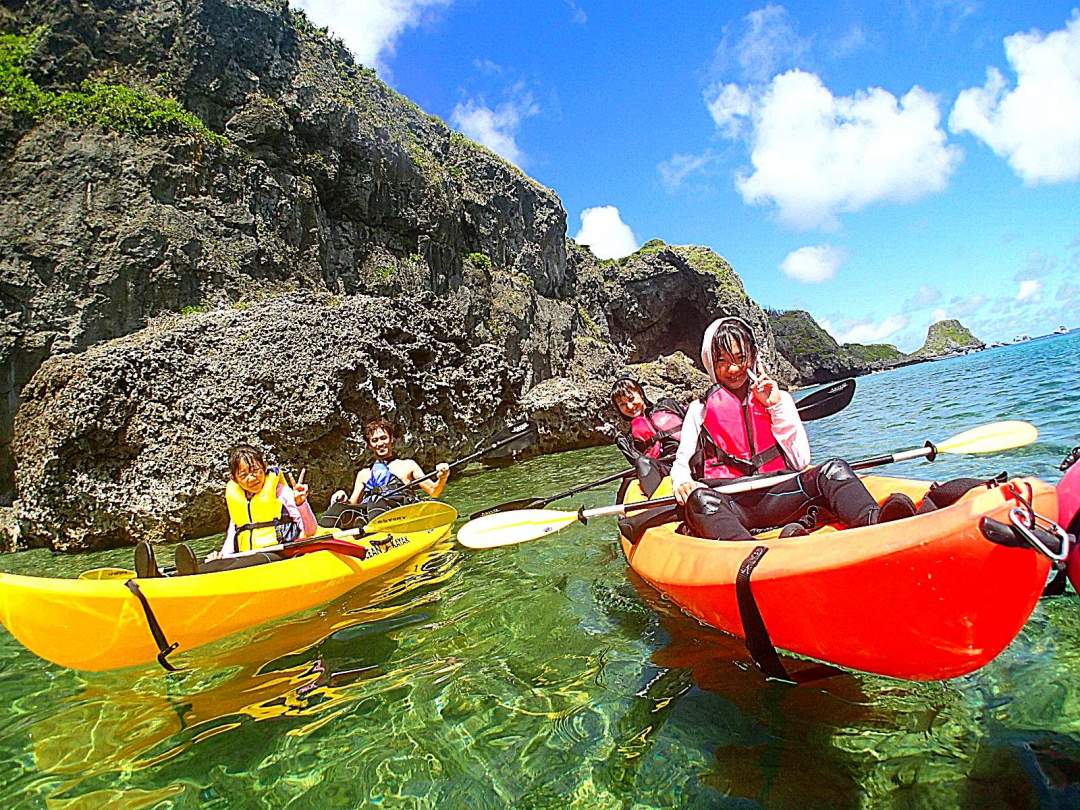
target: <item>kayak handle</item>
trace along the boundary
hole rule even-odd
[[[1013,507],[1008,514],[1014,530],[1034,548],[1048,557],[1056,566],[1063,564],[1069,555],[1071,538],[1057,523],[1042,516],[1019,507]],[[1057,551],[1052,550],[1051,545],[1057,545]]]
[[[984,515],[979,521],[979,529],[986,539],[999,545],[1015,548],[1030,548],[1043,554],[1051,560],[1054,568],[1059,569],[1063,568],[1074,539],[1054,523],[1043,518],[1043,525],[1027,526],[1028,516],[1024,509],[1017,507],[1010,511],[1010,522],[1006,523]]]

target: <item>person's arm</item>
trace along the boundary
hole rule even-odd
[[[419,487],[432,498],[437,498],[443,492],[449,477],[449,466],[444,463],[440,463],[435,466],[438,477],[434,480],[419,481]],[[423,478],[425,474],[420,466],[414,460],[409,460],[410,466],[408,473],[407,483]]]
[[[700,400],[696,400],[689,405],[682,425],[680,443],[670,474],[672,484],[677,500],[683,504],[692,491],[703,485],[693,479],[689,464],[697,450],[699,435],[703,425],[704,407]]]
[[[219,556],[228,556],[236,553],[236,544],[235,540],[236,528],[232,521],[230,520],[225,536],[223,544],[219,552]]]
[[[774,437],[783,450],[785,455],[796,471],[806,468],[811,463],[811,451],[806,431],[792,396],[787,391],[780,391],[780,400],[775,404],[767,407]]]
[[[359,504],[361,500],[364,489],[371,476],[371,472],[370,468],[364,468],[357,472],[354,484],[354,488],[348,502],[354,504]]]
[[[278,486],[276,493],[278,499],[286,509],[291,519],[300,527],[303,537],[309,537],[315,534],[318,528],[317,520],[310,505],[305,497],[301,499],[302,503],[297,503],[297,493],[282,481]]]

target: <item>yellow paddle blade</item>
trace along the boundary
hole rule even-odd
[[[125,580],[136,577],[136,572],[129,569],[114,567],[102,567],[83,572],[79,575],[78,579],[101,580]]]
[[[404,534],[434,529],[451,524],[458,518],[458,511],[451,506],[438,501],[422,501],[417,503],[404,505],[387,511],[379,515],[366,524],[363,531],[368,534],[386,533],[391,534]]]
[[[1024,421],[1012,420],[986,424],[958,434],[936,445],[937,452],[969,454],[998,452],[1031,444],[1038,438],[1038,430],[1033,424]]]
[[[458,530],[457,541],[463,546],[475,549],[485,549],[521,543],[541,537],[559,530],[577,521],[576,513],[564,512],[553,510],[517,510],[515,511],[493,514],[471,520]]]

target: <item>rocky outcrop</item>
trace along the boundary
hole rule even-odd
[[[796,369],[798,384],[810,385],[823,383],[918,362],[889,344],[875,344],[869,345],[846,343],[841,345],[818,324],[808,312],[802,310],[768,311],[769,321],[775,336],[778,350]]]
[[[929,327],[927,338],[923,346],[915,352],[914,356],[920,359],[931,359],[972,350],[980,350],[985,348],[985,344],[977,338],[957,320],[952,319],[936,322]]]
[[[19,496],[16,511],[24,543],[66,550],[116,546],[142,538],[173,540],[220,530],[224,522],[225,451],[240,440],[254,443],[294,470],[307,466],[318,504],[336,487],[345,485],[364,460],[363,421],[387,413],[403,430],[403,451],[425,463],[465,455],[472,442],[525,413],[538,425],[539,441],[532,454],[610,442],[618,421],[607,398],[612,380],[622,372],[639,376],[653,395],[672,394],[687,399],[703,391],[708,380],[685,354],[624,368],[626,354],[613,345],[606,310],[613,295],[624,306],[639,306],[609,269],[587,264],[581,256],[583,299],[599,310],[595,318],[580,300],[561,301],[527,293],[531,287],[510,273],[488,279],[486,262],[466,262],[466,285],[442,297],[430,293],[398,298],[297,293],[259,302],[159,318],[146,329],[77,354],[59,354],[47,360],[23,392],[14,441]],[[649,260],[654,271],[684,276],[687,288],[672,287],[676,295],[698,290],[697,272],[662,258]],[[719,313],[746,302],[715,295],[707,305]],[[652,331],[660,345],[660,323]]]
[[[417,297],[411,305],[358,295],[338,302],[304,293],[245,309],[163,318],[147,329],[76,355],[57,355],[47,360],[27,388],[16,421],[15,449],[20,497],[15,506],[25,544],[59,549],[116,546],[142,538],[170,540],[220,531],[226,521],[223,497],[227,448],[241,440],[266,447],[275,460],[296,472],[305,466],[316,493],[322,496],[350,481],[364,452],[362,424],[382,413],[399,425],[402,451],[430,465],[436,455],[465,455],[475,435],[503,427],[512,415],[522,376],[496,344],[463,341],[456,320],[469,317],[467,302],[456,299],[439,308],[431,295]]]
[[[626,422],[616,411],[610,399],[611,383],[619,376],[629,376],[641,382],[648,396],[654,401],[662,397],[672,397],[685,405],[705,392],[709,385],[709,378],[684,353],[676,352],[645,363],[633,364],[617,369],[605,379],[555,378],[548,380],[529,391],[522,401],[523,409],[538,428],[539,444],[537,451],[541,452],[611,443],[619,433],[626,432]]]
[[[13,509],[9,507],[0,507],[0,553],[5,553],[13,551],[18,547],[20,539],[20,535],[17,517]]]
[[[702,336],[710,321],[725,315],[739,316],[750,324],[759,338],[761,360],[784,383],[794,379],[794,369],[776,350],[769,321],[763,309],[749,298],[741,281],[728,262],[708,248],[696,246],[670,246],[660,240],[651,240],[630,257],[602,262],[610,293],[608,297],[612,340],[627,347],[629,363],[642,362],[676,350],[692,358],[700,358]]]
[[[187,134],[133,134],[118,126],[88,126],[0,110],[0,295],[4,316],[0,339],[0,495],[11,496],[10,428],[21,388],[48,355],[76,351],[141,328],[156,314],[256,298],[283,286],[349,294],[443,293],[463,285],[466,257],[479,254],[535,296],[558,297],[568,290],[564,211],[556,195],[396,94],[282,0],[201,0],[179,5],[172,2],[72,4],[35,0],[20,4],[4,26],[43,30],[24,68],[43,93],[75,89],[86,79],[105,80],[118,87],[148,88],[174,98],[229,141],[225,147]]]

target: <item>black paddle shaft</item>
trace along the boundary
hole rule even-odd
[[[451,469],[474,460],[496,449],[516,441],[520,441],[526,434],[530,434],[534,429],[527,421],[508,429],[511,435],[506,436],[489,444],[462,458],[450,463],[447,467]],[[391,497],[415,486],[424,481],[430,480],[437,477],[439,471],[435,470],[425,475],[387,493],[382,497]]]

